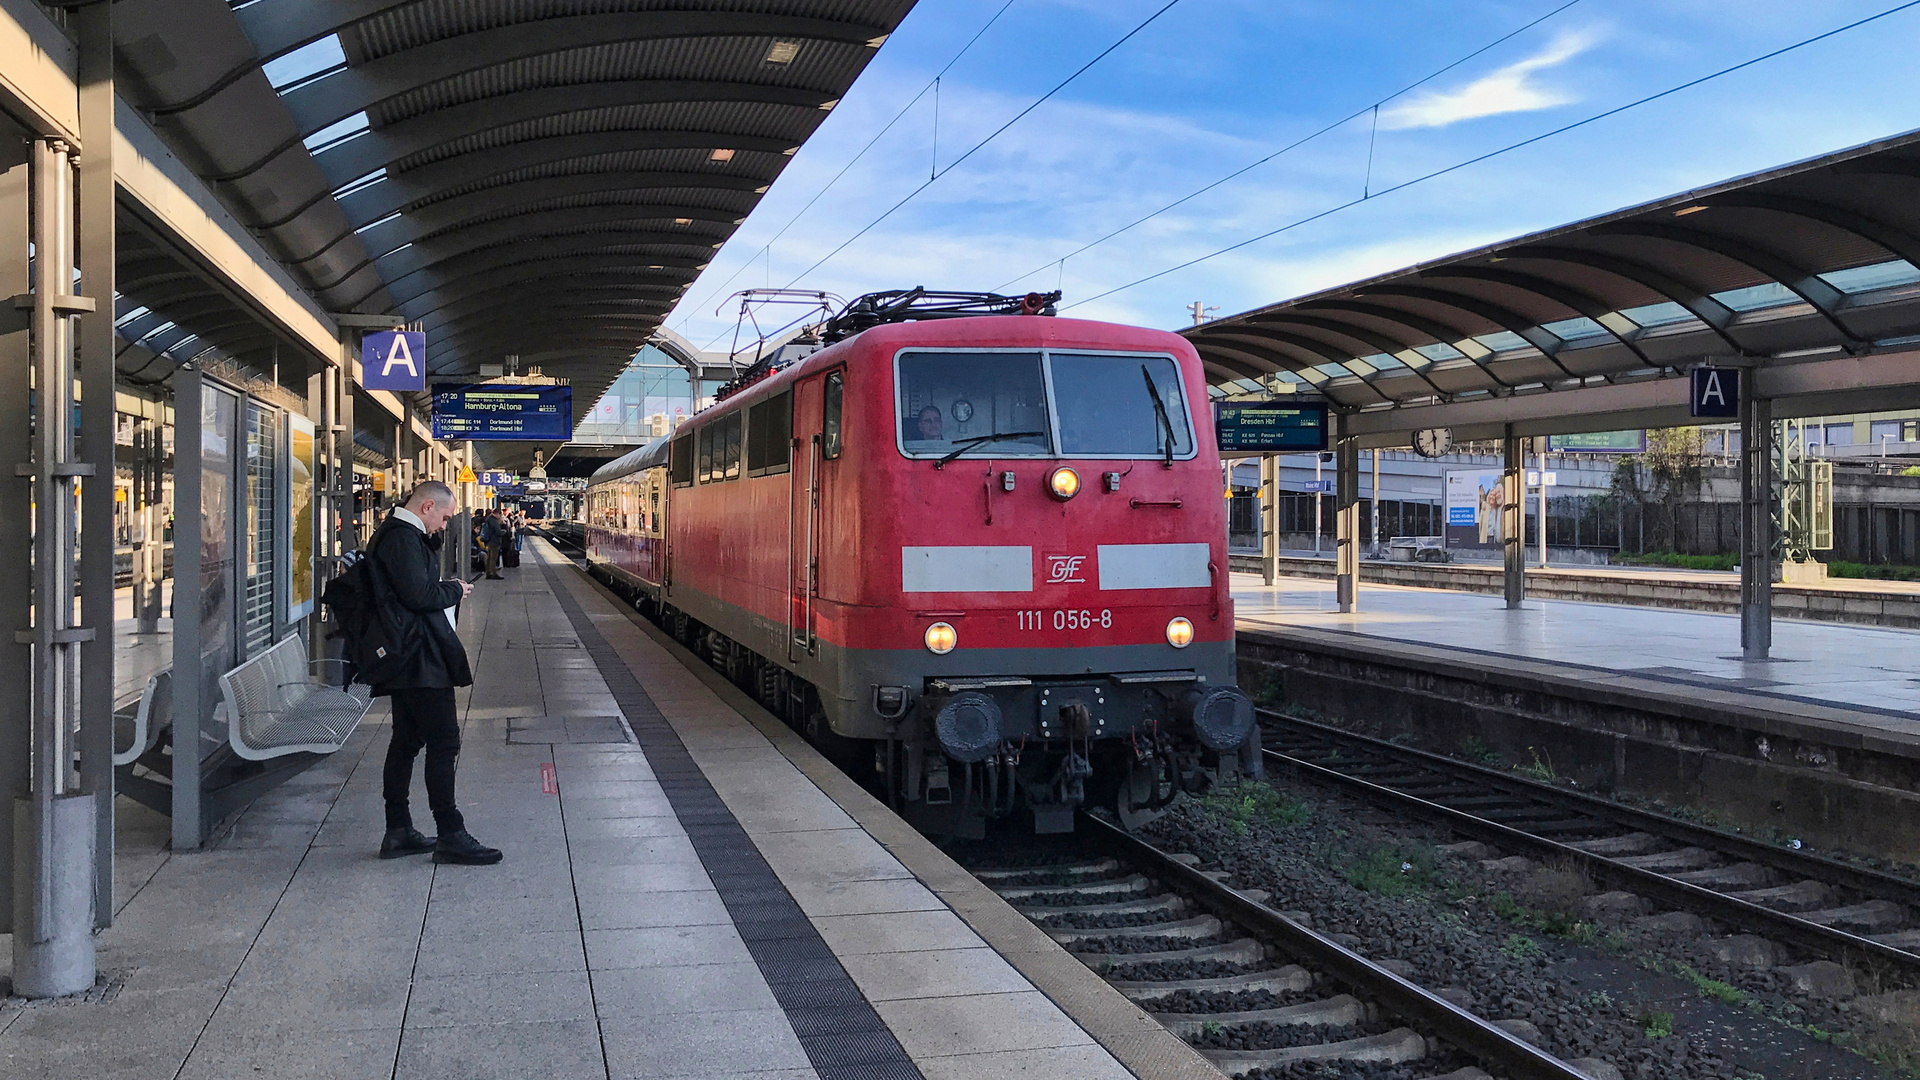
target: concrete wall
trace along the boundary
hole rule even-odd
[[[1291,628],[1238,634],[1240,685],[1264,703],[1298,705],[1343,726],[1382,738],[1402,736],[1421,749],[1458,756],[1468,744],[1498,754],[1507,764],[1530,764],[1537,758],[1585,791],[1630,793],[1708,811],[1724,824],[1864,854],[1911,859],[1920,840],[1920,739],[1848,722],[1846,710],[1811,707],[1802,715],[1771,711],[1767,702],[1752,695],[1630,677],[1593,682],[1546,663],[1468,657],[1439,648]]]

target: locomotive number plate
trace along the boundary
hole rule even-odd
[[[1019,630],[1034,631],[1049,629],[1058,631],[1097,628],[1110,629],[1113,624],[1113,615],[1110,609],[1103,609],[1097,612],[1090,609],[1060,609],[1050,610],[1035,609],[1017,611]]]

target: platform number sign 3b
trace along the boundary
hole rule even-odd
[[[420,391],[425,390],[425,333],[409,331],[382,331],[364,334],[361,345],[361,383],[369,390]]]
[[[1738,416],[1740,391],[1740,370],[1727,368],[1699,367],[1692,370],[1690,388],[1690,416],[1697,418],[1733,418]]]

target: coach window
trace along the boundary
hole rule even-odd
[[[840,456],[842,447],[843,385],[843,373],[837,371],[827,376],[824,388],[823,400],[822,453],[825,458],[834,459]]]
[[[754,476],[785,472],[789,469],[791,442],[792,394],[789,390],[751,406],[748,411],[746,456],[748,475]]]
[[[694,481],[694,438],[692,433],[675,438],[670,445],[669,465],[670,481],[677,486],[691,485]]]
[[[714,436],[716,425],[709,422],[697,432],[698,448],[698,478],[700,483],[704,484],[712,482],[716,479],[715,471]]]

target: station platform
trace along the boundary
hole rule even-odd
[[[1499,597],[1431,588],[1362,584],[1355,613],[1339,614],[1331,579],[1282,576],[1269,588],[1257,574],[1235,573],[1233,581],[1242,687],[1443,752],[1483,754],[1599,788],[1688,803],[1737,824],[1872,854],[1914,851],[1920,835],[1920,631],[1793,620],[1776,620],[1771,660],[1743,661],[1738,616],[1610,603],[1529,598],[1514,611]]]
[[[478,681],[458,695],[464,719],[458,790],[470,832],[506,853],[497,867],[437,866],[427,856],[381,861],[381,766],[390,728],[376,711],[340,751],[266,795],[221,828],[205,851],[170,854],[166,820],[122,798],[114,925],[97,936],[102,983],[82,1000],[0,1004],[0,1077],[399,1077],[420,1080],[726,1077],[764,1080],[1198,1077],[1210,1074],[1200,1059],[749,700],[626,610],[539,539],[503,581],[481,581],[459,620]],[[415,820],[431,827],[416,769]]]

